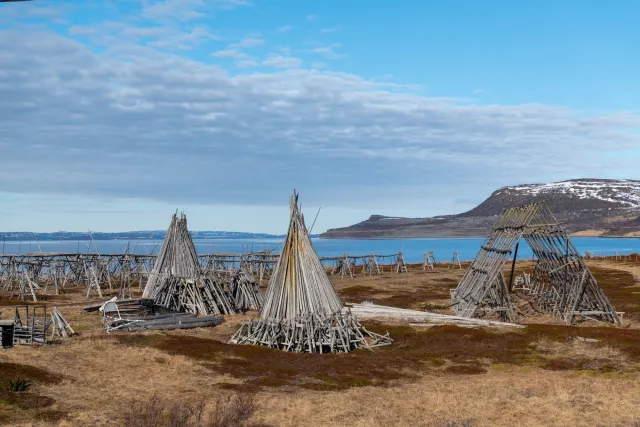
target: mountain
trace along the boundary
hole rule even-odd
[[[428,218],[407,218],[373,215],[363,222],[347,227],[328,230],[319,237],[325,238],[405,238],[428,237],[485,237],[504,208],[524,205],[544,200],[558,219],[568,231],[578,236],[640,237],[640,180],[577,179],[548,184],[534,184],[503,187],[497,190],[484,201],[470,211],[455,215],[440,216]]]
[[[21,232],[0,232],[0,240],[13,241],[65,241],[90,240],[92,236],[94,240],[160,240],[164,239],[166,230],[149,230],[147,231],[113,232],[114,233],[96,232],[92,232],[91,235],[87,232],[68,232],[64,231],[47,233]],[[285,235],[276,235],[260,233],[230,232],[224,231],[191,231],[192,239],[236,238],[255,239],[278,238],[283,238]]]

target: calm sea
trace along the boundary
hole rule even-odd
[[[344,254],[355,255],[365,255],[369,254],[388,255],[403,251],[407,263],[422,262],[424,252],[433,251],[437,261],[449,261],[454,251],[458,251],[461,260],[473,260],[484,239],[474,238],[426,238],[424,239],[395,239],[373,240],[338,239],[312,239],[319,256],[336,256]],[[224,239],[198,239],[194,241],[198,253],[225,252],[232,252],[236,253],[269,249],[279,252],[283,239],[246,239],[226,238]],[[572,241],[582,255],[586,250],[599,255],[627,254],[640,252],[640,239],[592,238],[573,238]],[[96,247],[88,242],[55,241],[33,242],[1,242],[3,253],[24,253],[40,251],[47,252],[96,252]],[[130,252],[146,254],[158,252],[163,241],[146,240],[130,241]],[[128,241],[104,240],[95,242],[100,253],[119,253],[127,249]],[[523,242],[519,250],[518,259],[529,258],[533,255],[529,247]]]

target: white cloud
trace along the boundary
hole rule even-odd
[[[163,36],[167,33],[167,29],[163,27],[147,27],[143,28],[133,27],[129,27],[122,30],[122,34],[129,36],[136,37],[152,37],[154,38]]]
[[[221,38],[214,34],[204,25],[193,25],[175,26],[170,24],[158,26],[132,26],[124,22],[105,21],[100,23],[89,25],[75,25],[70,27],[68,31],[71,36],[89,37],[91,42],[111,50],[122,45],[127,45],[145,43],[160,49],[172,51],[179,50],[185,51],[194,49],[213,41],[217,41]]]
[[[251,68],[255,67],[259,65],[256,61],[252,60],[239,60],[236,65],[240,68]]]
[[[401,197],[408,200],[427,188],[463,197],[476,197],[504,184],[555,180],[579,176],[606,176],[615,173],[633,174],[637,169],[637,157],[612,155],[640,147],[640,115],[629,112],[586,115],[579,111],[547,105],[475,105],[465,101],[426,97],[398,84],[371,81],[352,74],[300,69],[233,74],[222,68],[132,44],[117,45],[98,55],[73,40],[48,32],[37,33],[0,31],[0,112],[0,186],[19,193],[86,194],[102,197],[135,197],[179,203],[260,204],[280,203],[294,186],[305,193],[305,203],[350,206]],[[254,62],[241,52],[228,49],[213,55]],[[269,185],[256,185],[256,176],[269,177]]]
[[[317,20],[319,18],[315,15],[313,14],[309,14],[304,18],[309,22],[313,22]]]
[[[150,19],[157,20],[176,19],[182,21],[187,21],[205,17],[208,16],[202,11],[206,6],[204,0],[166,0],[162,1],[158,1],[147,4],[143,7],[142,12],[143,17]]]
[[[255,35],[257,36],[248,36],[243,38],[240,42],[230,45],[231,47],[244,48],[250,48],[259,46],[265,43],[264,39],[259,35]]]
[[[231,9],[244,6],[251,6],[254,4],[245,0],[173,0],[153,1],[145,2],[142,11],[142,16],[149,19],[161,21],[192,21],[208,17],[216,8],[227,9]]]
[[[346,55],[336,52],[336,48],[342,47],[340,44],[335,43],[328,45],[322,45],[308,50],[309,51],[323,56],[329,59],[338,59],[346,56]]]
[[[293,27],[289,25],[284,25],[286,26],[282,26],[277,29],[278,32],[283,33],[287,32],[293,29]]]
[[[52,7],[42,7],[29,5],[29,7],[24,8],[24,12],[27,16],[39,18],[58,18],[61,12],[60,9]]]
[[[227,49],[218,51],[212,53],[212,56],[216,57],[227,58],[241,59],[245,59],[249,57],[247,54],[240,51],[236,49]]]
[[[280,54],[270,54],[261,64],[268,67],[279,68],[297,68],[301,67],[303,62],[301,59],[293,57],[278,55]]]

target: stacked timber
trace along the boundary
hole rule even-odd
[[[156,295],[154,300],[157,305],[161,306],[173,311],[207,315],[210,314],[231,314],[236,312],[235,307],[225,287],[225,282],[218,278],[201,276],[194,278],[181,278],[172,276],[164,277],[161,289]]]
[[[234,275],[229,284],[230,291],[235,308],[241,311],[254,310],[259,310],[262,306],[264,299],[264,297],[260,289],[259,284],[251,273],[244,268],[240,268]]]
[[[174,214],[164,240],[162,248],[151,273],[142,297],[154,299],[155,304],[177,312],[185,312],[204,315],[217,314],[229,314],[237,312],[223,281],[203,275],[200,269],[197,255],[193,241],[188,231],[186,217],[183,212],[180,216]]]
[[[289,227],[280,258],[270,279],[264,304],[261,310],[259,319],[244,323],[231,339],[232,343],[258,345],[298,352],[349,352],[361,346],[368,348],[390,344],[391,340],[388,335],[382,336],[366,330],[349,310],[343,311],[342,303],[335,291],[312,245],[298,202],[298,195],[295,191],[290,199],[291,214]]]
[[[120,315],[125,318],[151,315],[155,313],[154,301],[150,299],[137,298],[133,299],[118,299],[116,298],[111,300],[117,302]],[[109,301],[103,301],[101,302],[95,303],[85,306],[83,309],[86,313],[97,312]]]
[[[187,313],[170,313],[168,314],[160,314],[153,316],[138,317],[114,320],[111,324],[111,328],[117,328],[120,326],[119,330],[132,331],[157,330],[188,329],[206,327],[214,327],[225,322],[223,316],[213,315],[197,317],[195,314]]]

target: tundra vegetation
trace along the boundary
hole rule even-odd
[[[214,328],[105,334],[100,315],[81,313],[88,300],[82,289],[49,296],[47,303],[56,305],[77,333],[72,338],[56,337],[49,345],[38,347],[19,346],[0,353],[0,425],[110,426],[115,425],[148,426],[196,425],[207,426],[303,426],[307,425],[400,426],[509,426],[513,425],[636,426],[640,423],[640,286],[640,262],[629,256],[624,259],[593,259],[586,262],[613,306],[625,313],[622,328],[589,320],[571,327],[543,313],[518,320],[528,325],[523,329],[473,329],[450,326],[431,327],[363,322],[368,330],[382,334],[388,331],[395,341],[389,346],[340,354],[289,353],[264,347],[228,344],[242,322],[257,317],[256,311],[226,316],[226,323]],[[423,270],[421,265],[408,265],[408,275],[385,271],[380,275],[329,276],[340,298],[345,302],[372,301],[379,304],[450,314],[450,294],[470,264],[463,263],[463,269],[448,269],[446,264],[435,264],[433,271]],[[7,294],[0,294],[0,318],[11,317],[13,308]],[[531,267],[531,261],[517,262],[515,273]],[[103,300],[119,292],[106,290]],[[505,266],[504,274],[508,281],[511,269]]]

